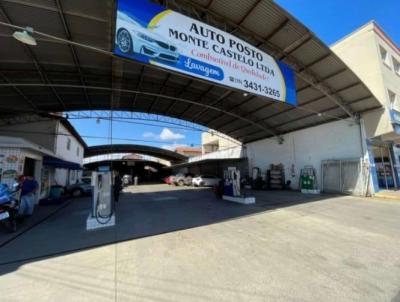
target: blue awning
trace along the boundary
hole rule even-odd
[[[57,168],[61,168],[73,170],[80,170],[82,169],[80,165],[76,163],[63,160],[55,157],[49,156],[44,156],[43,159],[43,165],[45,166],[49,166]]]

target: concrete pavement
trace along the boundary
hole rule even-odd
[[[400,301],[400,203],[342,196],[309,197],[293,192],[256,192],[257,204],[253,206],[243,206],[214,200],[211,191],[154,185],[132,188],[123,195],[117,214],[118,228],[87,233],[78,231],[85,224],[78,221],[85,215],[89,203],[84,201],[67,207],[63,211],[17,239],[0,250],[0,273],[2,301],[298,301]],[[70,246],[86,250],[62,252]]]

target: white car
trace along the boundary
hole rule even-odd
[[[144,27],[126,14],[118,11],[117,16],[115,43],[119,50],[124,54],[128,55],[134,53],[145,55],[152,58],[163,60],[175,63],[179,60],[179,55],[177,47],[161,36]]]
[[[218,184],[221,179],[216,176],[210,175],[199,175],[201,176],[197,176],[192,179],[192,185],[197,187],[198,186],[213,186]]]

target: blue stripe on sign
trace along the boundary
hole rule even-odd
[[[182,55],[181,55],[177,63],[172,63],[161,60],[157,60],[164,65],[167,65],[179,69],[183,71],[202,76],[208,78],[220,81],[224,79],[224,73],[222,69],[216,66]]]
[[[117,6],[117,10],[125,13],[144,27],[146,28],[152,19],[157,15],[167,8],[154,3],[149,0],[136,0],[132,1],[122,0],[118,0]],[[140,19],[137,17],[140,16]]]
[[[296,85],[295,82],[295,77],[294,72],[289,66],[282,62],[278,61],[277,62],[283,74],[286,87],[286,97],[285,102],[294,106],[297,106]]]

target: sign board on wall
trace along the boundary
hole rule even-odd
[[[25,159],[25,154],[18,148],[0,148],[0,181],[5,184],[11,187],[15,181],[15,178],[23,174],[24,165]]]
[[[294,72],[285,64],[275,60],[269,55],[248,43],[228,33],[154,3],[149,0],[118,0],[116,23],[115,44],[114,54],[124,57],[147,63],[230,87],[266,97],[293,105],[297,105]]]

